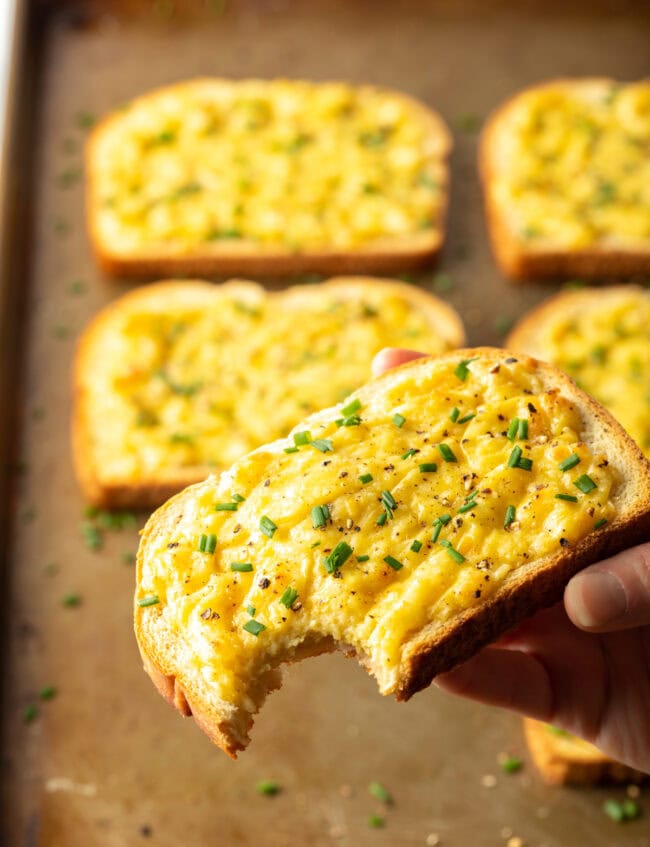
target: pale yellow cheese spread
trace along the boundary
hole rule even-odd
[[[568,80],[529,90],[518,96],[506,109],[490,139],[493,170],[492,196],[509,229],[532,249],[543,248],[581,249],[596,245],[611,248],[647,250],[650,234],[650,82],[620,85],[607,80]]]
[[[85,411],[95,465],[104,477],[134,482],[162,478],[179,470],[203,469],[221,469],[255,447],[286,434],[304,416],[339,401],[369,378],[372,356],[385,346],[407,346],[431,353],[445,352],[449,345],[433,327],[418,299],[398,293],[390,283],[356,286],[353,280],[340,289],[315,286],[268,297],[259,286],[236,283],[235,288],[200,285],[193,297],[195,282],[179,283],[172,294],[162,286],[159,296],[117,311],[94,339],[94,352],[85,369]]]
[[[91,161],[97,235],[104,244],[121,253],[158,252],[178,254],[228,249],[278,249],[293,251],[328,249],[354,249],[372,242],[416,235],[439,226],[445,198],[447,135],[441,123],[416,102],[389,91],[332,83],[199,80],[158,91],[127,105],[97,130]]]
[[[404,646],[430,622],[443,624],[460,610],[483,604],[510,575],[542,557],[571,547],[615,517],[612,493],[618,476],[603,455],[593,455],[579,436],[584,426],[576,407],[558,391],[545,391],[531,365],[513,359],[499,367],[484,358],[466,364],[444,358],[423,378],[419,369],[405,371],[386,388],[361,390],[353,401],[320,414],[288,437],[241,458],[230,471],[196,486],[168,533],[149,536],[141,552],[141,576],[136,600],[151,604],[138,612],[167,627],[183,666],[207,681],[216,699],[236,702],[251,679],[305,642],[328,638],[351,646],[366,658],[384,693],[393,690]]]
[[[633,290],[628,293],[621,291],[616,297],[608,296],[601,297],[596,290],[580,311],[572,309],[570,315],[563,315],[561,308],[543,333],[544,357],[567,372],[587,391],[611,411],[648,456],[650,453],[650,298],[648,294]]]

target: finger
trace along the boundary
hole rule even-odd
[[[520,651],[506,650],[488,647],[468,661],[449,672],[435,678],[436,685],[448,692],[491,705],[498,706],[545,721],[550,720],[553,712],[553,695],[550,677],[543,663],[534,655]]]
[[[427,355],[417,351],[398,348],[385,348],[375,355],[372,364],[372,376],[378,376],[389,370],[407,362]]]
[[[577,627],[590,632],[605,632],[643,626],[650,624],[650,544],[643,544],[583,570],[570,581],[565,589],[564,600],[566,611],[572,621]]]

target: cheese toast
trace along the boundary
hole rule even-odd
[[[370,272],[387,273],[416,268],[433,260],[444,240],[451,135],[442,119],[427,106],[403,94],[371,86],[354,86],[339,82],[315,83],[297,80],[233,80],[204,78],[183,82],[145,94],[105,118],[92,133],[87,148],[87,214],[90,237],[98,261],[109,274],[132,276],[288,275],[314,271],[325,274]]]
[[[504,275],[516,280],[555,277],[624,277],[650,273],[650,158],[646,152],[650,141],[650,80],[624,84],[608,78],[557,79],[522,91],[499,108],[485,126],[480,145],[480,161],[489,231],[495,257]]]
[[[550,362],[565,371],[612,413],[637,442],[646,455],[650,457],[650,407],[648,403],[648,377],[650,373],[650,292],[637,286],[625,285],[594,289],[582,289],[565,291],[549,299],[523,317],[511,332],[507,340],[507,346]]]
[[[592,785],[602,783],[640,783],[649,777],[641,772],[608,757],[592,744],[565,731],[530,718],[523,719],[526,742],[534,763],[544,781],[551,785]]]
[[[558,601],[569,578],[582,567],[647,536],[650,526],[650,465],[616,420],[559,370],[530,358],[487,347],[414,360],[366,384],[344,402],[305,419],[292,433],[239,459],[229,470],[183,491],[157,511],[144,528],[137,560],[135,631],[145,666],[161,693],[184,714],[191,714],[211,738],[233,757],[247,745],[251,724],[267,693],[280,685],[280,664],[338,648],[355,656],[376,679],[381,693],[405,700],[539,608]]]
[[[436,354],[464,343],[463,324],[450,306],[420,288],[395,281],[350,277],[268,293],[254,282],[234,281],[218,286],[202,281],[172,281],[144,286],[114,301],[93,320],[81,337],[74,365],[73,451],[77,476],[87,501],[102,507],[141,508],[156,506],[186,486],[224,468],[259,445],[286,434],[303,416],[340,400],[367,379],[373,355],[387,345],[400,344]]]

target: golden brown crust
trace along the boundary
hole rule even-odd
[[[126,509],[155,508],[182,489],[205,478],[211,471],[210,467],[202,465],[189,468],[168,469],[165,473],[154,477],[133,479],[110,479],[97,462],[92,440],[92,430],[89,420],[89,404],[87,382],[92,376],[90,365],[92,347],[101,343],[102,337],[117,315],[152,304],[164,310],[166,302],[174,296],[204,296],[208,298],[226,290],[234,295],[252,292],[279,302],[288,297],[309,298],[310,286],[295,286],[282,290],[266,293],[262,287],[249,281],[233,280],[220,286],[198,280],[168,280],[135,289],[114,301],[94,317],[79,339],[73,369],[72,449],[74,468],[86,501],[101,508]],[[431,327],[453,348],[465,342],[464,328],[458,315],[451,306],[424,290],[400,281],[367,277],[335,277],[317,285],[317,291],[339,291],[342,297],[361,298],[365,291],[376,291],[378,286],[406,299],[419,309],[421,315],[427,316]]]
[[[648,779],[648,775],[607,757],[594,747],[587,748],[581,743],[575,743],[571,739],[555,734],[548,725],[530,718],[524,718],[523,722],[526,741],[533,761],[545,783],[552,785],[593,785],[601,783],[640,783]]]
[[[521,355],[520,360],[540,376],[546,389],[557,388],[578,407],[586,425],[581,437],[596,449],[610,448],[615,454],[612,464],[624,474],[620,486],[619,508],[620,516],[570,549],[563,547],[556,553],[522,566],[504,581],[493,597],[480,606],[465,611],[446,624],[431,623],[405,644],[395,694],[398,700],[406,700],[429,684],[435,676],[466,660],[477,651],[538,610],[559,601],[568,579],[581,568],[647,537],[650,532],[650,465],[636,445],[609,413],[578,388],[570,378],[553,367]],[[201,716],[199,722],[212,739],[232,756],[246,745],[248,729],[252,723],[252,714],[246,711],[247,725],[233,728],[219,708],[205,709],[206,697],[198,691],[188,691],[182,665],[168,644],[156,643],[145,623],[146,610],[135,607],[135,630],[142,653],[165,678],[177,676],[181,687],[194,712],[197,706]],[[166,535],[181,518],[187,503],[191,503],[194,491],[190,489],[179,494],[157,511],[145,528],[138,556],[138,585],[141,579],[143,551],[158,533]],[[365,393],[389,389],[405,370],[425,372],[433,358],[429,357],[408,363],[379,377],[360,390],[360,400]],[[437,359],[487,357],[496,365],[512,357],[507,351],[479,348],[445,354]],[[267,690],[280,684],[278,675],[258,683],[255,712],[262,703]],[[172,700],[172,682],[155,682],[168,700]],[[315,644],[305,655],[331,649],[332,645]],[[349,653],[349,646],[335,645]],[[282,662],[282,656],[275,656],[277,663]],[[366,657],[359,656],[363,665]]]
[[[492,195],[491,186],[496,173],[493,163],[494,137],[500,122],[521,96],[532,91],[558,86],[569,86],[573,83],[615,84],[615,80],[607,78],[558,78],[521,90],[501,104],[486,121],[479,143],[478,162],[479,172],[483,188],[484,204],[489,236],[494,256],[502,273],[512,281],[551,280],[562,278],[581,277],[592,279],[625,278],[650,274],[650,245],[648,250],[616,249],[595,246],[567,251],[542,248],[536,250],[516,236],[505,223]]]
[[[186,255],[167,255],[160,251],[127,256],[110,250],[100,237],[96,212],[99,207],[95,176],[97,143],[104,131],[120,118],[120,112],[113,112],[97,124],[90,133],[85,152],[87,180],[86,223],[93,251],[102,270],[110,276],[142,278],[195,276],[200,277],[224,276],[287,277],[308,273],[335,274],[352,274],[363,273],[386,274],[417,270],[430,264],[437,259],[445,239],[448,201],[449,171],[447,166],[442,184],[443,202],[435,228],[405,237],[382,239],[354,250],[342,251],[338,249],[295,252],[288,248],[262,248],[254,243],[213,245],[202,253],[198,250]],[[441,160],[446,165],[453,143],[451,133],[441,116],[416,99],[397,91],[381,88],[385,92],[397,97],[426,118],[431,132],[440,142]],[[197,78],[150,92],[135,99],[132,104],[144,103],[162,90],[177,90],[203,84],[211,80]],[[377,91],[377,86],[358,86],[361,92]],[[216,78],[215,84],[228,81]]]

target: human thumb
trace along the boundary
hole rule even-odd
[[[565,589],[564,602],[568,616],[577,627],[592,632],[604,632],[650,625],[650,544],[642,544],[587,568],[572,578]]]

